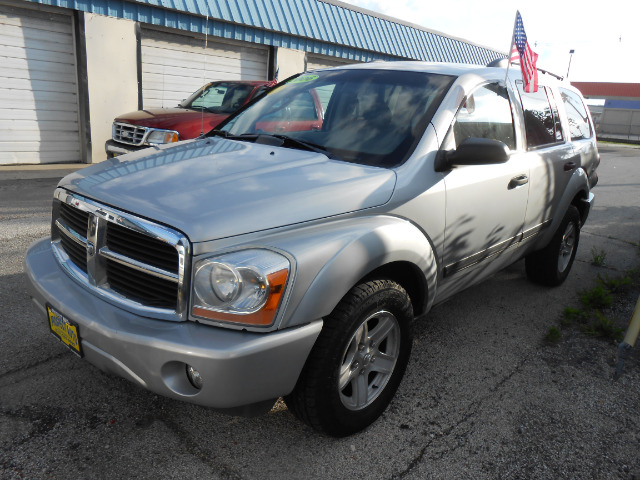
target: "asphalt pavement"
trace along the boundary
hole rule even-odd
[[[50,169],[0,168],[0,470],[0,478],[157,478],[266,479],[627,479],[640,478],[640,354],[634,350],[621,379],[613,380],[617,343],[590,338],[576,329],[568,329],[556,345],[544,341],[549,327],[558,324],[564,307],[578,305],[578,292],[593,286],[598,274],[614,277],[640,265],[640,148],[600,144],[602,158],[594,208],[583,230],[576,261],[567,282],[555,289],[544,288],[527,282],[522,261],[436,307],[416,325],[412,358],[395,400],[374,426],[344,440],[322,436],[297,421],[280,402],[269,414],[253,418],[232,417],[201,407],[159,397],[117,377],[107,375],[72,354],[49,334],[45,317],[30,303],[22,263],[28,244],[49,234],[51,196],[58,179],[70,170],[66,166]],[[629,317],[638,291],[631,291],[614,312],[622,325]],[[605,251],[605,266],[592,265],[594,253]]]

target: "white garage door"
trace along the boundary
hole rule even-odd
[[[346,60],[335,57],[321,55],[307,54],[307,71],[324,68],[332,67],[337,66],[341,66],[354,63],[360,63],[357,62]]]
[[[163,107],[173,107],[207,82],[220,80],[267,80],[268,47],[227,43],[208,37],[205,56],[205,39],[143,29],[142,34],[142,69],[143,103],[144,108]]]
[[[56,163],[81,161],[78,121],[78,107],[75,59],[71,17],[21,9],[0,5],[0,101],[0,164]]]

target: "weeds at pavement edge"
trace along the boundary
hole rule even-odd
[[[545,337],[546,342],[555,343],[561,341],[563,329],[576,328],[584,334],[605,340],[621,341],[625,330],[616,326],[616,319],[610,317],[603,312],[614,303],[616,299],[631,288],[640,287],[640,268],[635,268],[618,277],[611,277],[607,274],[603,275],[598,274],[596,278],[596,285],[590,289],[579,292],[580,308],[568,307],[564,309],[558,326],[550,327]]]
[[[607,254],[605,250],[603,249],[597,249],[596,247],[592,247],[591,251],[592,257],[592,262],[591,260],[592,265],[599,266],[604,266],[606,262],[606,258]]]

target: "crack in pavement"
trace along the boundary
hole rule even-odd
[[[475,416],[486,401],[493,398],[492,394],[496,392],[517,373],[521,370],[524,365],[528,362],[533,353],[530,353],[520,360],[514,369],[507,375],[498,382],[492,386],[482,398],[474,401],[465,410],[467,412],[461,419],[442,431],[438,438],[446,438],[462,425]],[[390,478],[390,480],[402,479],[412,472],[412,470],[421,463],[430,446],[434,443],[435,439],[431,439],[423,446],[418,455],[414,457],[404,470],[394,473]],[[451,449],[447,449],[446,454],[456,450],[462,445],[459,443]],[[445,452],[440,452],[438,459],[444,458]],[[460,435],[459,438],[465,437]],[[467,430],[466,434],[470,433]]]
[[[585,235],[589,235],[601,238],[604,238],[608,240],[612,240],[631,246],[636,247],[639,245],[638,244],[630,241],[618,238],[608,235],[601,234],[593,232],[589,232],[588,230],[581,229],[581,234]]]
[[[166,418],[156,418],[161,422],[179,438],[183,443],[187,452],[191,455],[210,467],[216,472],[220,474],[221,478],[232,480],[243,480],[242,476],[230,466],[225,464],[220,461],[216,461],[216,457],[209,451],[200,447],[199,445],[188,431],[173,421],[165,417]]]
[[[40,366],[59,359],[65,356],[70,352],[62,352],[60,353],[28,365],[19,367],[15,369],[9,370],[5,372],[0,373],[0,380],[2,380],[18,373],[23,374],[27,371]],[[0,386],[4,386],[13,384],[18,383],[24,379],[20,379],[16,381],[1,385]]]
[[[93,430],[106,423],[103,417],[110,418],[111,414],[99,413],[95,407],[86,408],[78,407],[72,410],[64,408],[53,408],[49,405],[25,405],[17,408],[0,407],[0,418],[12,419],[25,421],[28,425],[28,431],[6,442],[0,449],[0,478],[3,478],[3,472],[16,472],[21,470],[21,465],[13,458],[12,453],[18,447],[29,444],[40,438],[47,437],[55,429],[59,428],[72,429],[75,433],[89,430]],[[163,409],[166,399],[158,397],[151,402],[145,414],[133,422],[138,429],[147,429],[156,421],[163,425],[176,436],[185,454],[206,466],[220,478],[227,480],[244,480],[244,477],[237,472],[232,465],[226,464],[217,457],[214,449],[203,448],[193,437],[192,433],[168,416]],[[65,448],[73,450],[81,446],[82,438]],[[92,444],[86,443],[84,448],[92,448]],[[38,364],[48,363],[43,361]],[[114,424],[113,420],[109,424]]]
[[[163,424],[172,432],[176,435],[187,453],[199,461],[211,468],[214,472],[219,473],[221,478],[232,480],[243,480],[243,477],[232,467],[218,460],[214,452],[202,447],[194,438],[191,432],[169,417],[162,410],[162,403],[167,400],[159,397],[155,397],[151,404],[150,412],[141,418],[135,423],[138,428],[149,428],[153,423],[157,421]]]

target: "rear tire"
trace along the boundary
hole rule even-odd
[[[563,219],[549,244],[543,249],[528,255],[525,259],[526,272],[529,279],[536,283],[549,286],[557,286],[564,282],[570,272],[578,248],[580,233],[580,216],[576,206],[570,205]]]
[[[412,341],[410,328],[413,312],[409,297],[401,285],[389,280],[373,280],[356,286],[345,296],[330,315],[325,318],[323,328],[312,350],[293,392],[284,398],[288,408],[295,416],[315,429],[336,437],[342,437],[358,432],[373,423],[384,411],[396,392],[408,363]]]

